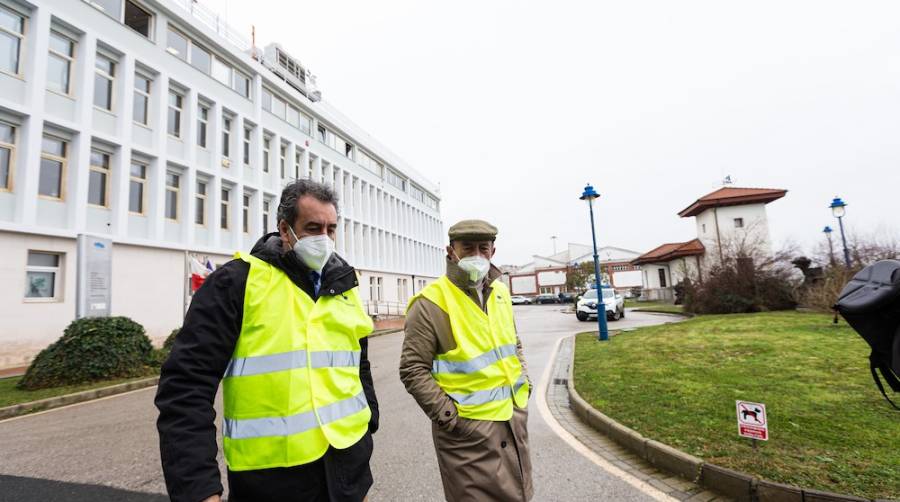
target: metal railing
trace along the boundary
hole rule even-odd
[[[179,6],[187,12],[201,24],[214,31],[220,36],[243,52],[249,51],[252,47],[251,40],[229,25],[221,17],[218,13],[194,0],[172,0],[172,2]]]

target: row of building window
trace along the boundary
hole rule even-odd
[[[236,69],[220,57],[215,55],[205,47],[184,34],[170,24],[167,33],[167,52],[184,61],[200,71],[212,77],[224,85],[234,90],[244,97],[251,99],[251,85],[250,78]]]
[[[383,283],[383,277],[377,276],[369,276],[369,301],[377,303],[384,301]],[[410,299],[409,282],[409,278],[397,278],[397,298],[399,303],[404,304]],[[416,282],[416,291],[421,291],[426,286],[427,281],[419,278]]]
[[[251,86],[250,77],[236,70],[223,60],[170,26],[167,51],[185,61],[249,99]],[[77,44],[73,38],[59,31],[51,30],[49,39],[47,65],[47,89],[68,96],[73,94],[72,78]],[[26,17],[22,14],[0,5],[0,70],[20,77],[22,51],[26,26]],[[114,108],[114,84],[118,62],[114,56],[100,52],[96,55],[93,103],[99,108],[110,111]],[[148,110],[151,78],[138,73],[135,79],[134,121],[147,126],[149,122]],[[146,12],[132,2],[126,0],[124,11],[125,19],[136,23],[132,28],[146,28],[145,37],[149,34],[149,21],[136,22],[143,18],[135,12]],[[122,15],[122,0],[107,0],[104,5],[96,5],[103,11],[117,18]]]
[[[262,109],[287,122],[304,133],[308,136],[310,136],[312,119],[296,107],[290,104],[284,99],[280,97],[267,88],[263,88],[262,95]]]
[[[66,178],[70,151],[69,140],[51,134],[43,136],[38,181],[38,194],[43,198],[65,201]],[[109,209],[110,205],[111,153],[99,148],[92,148],[90,158],[87,201],[90,206]],[[149,164],[135,159],[130,163],[128,208],[131,214],[145,215]],[[12,190],[12,167],[15,155],[17,127],[0,121],[0,190]],[[182,175],[174,172],[167,172],[164,214],[167,219],[178,221],[179,217],[179,204]],[[206,225],[207,180],[197,180],[195,224]],[[220,228],[228,230],[229,226],[230,188],[222,188]],[[250,195],[243,194],[243,232],[249,232]],[[270,203],[267,199],[263,204],[263,229],[269,230]],[[285,150],[282,145],[281,155],[283,167]]]
[[[40,251],[29,250],[27,255],[25,288],[24,297],[26,301],[61,301],[61,276],[65,254]],[[369,297],[371,302],[384,302],[383,277],[372,275],[369,279]],[[409,278],[397,278],[397,298],[400,303],[404,303],[410,298],[409,283]],[[423,279],[416,279],[416,291],[421,291],[425,286],[427,281]],[[546,290],[550,293],[550,288],[541,288],[542,294]]]
[[[64,200],[69,149],[68,141],[48,134],[43,136],[38,187],[38,194],[44,198]],[[91,149],[88,185],[88,204],[95,207],[109,208],[111,168],[111,154],[100,150]],[[12,190],[12,172],[11,167],[15,151],[16,126],[0,122],[0,189]],[[129,175],[129,212],[139,215],[145,214],[148,165],[135,160],[131,163]],[[178,221],[181,180],[181,174],[167,172],[166,179],[165,218]],[[206,225],[206,210],[207,180],[197,181],[197,203],[194,222],[199,225]],[[230,188],[222,188],[220,228],[228,230],[229,226]],[[243,194],[243,232],[249,232],[249,221],[250,195]],[[269,204],[266,200],[263,207],[263,228],[268,230]]]
[[[249,78],[241,74],[173,27],[169,27],[168,51],[249,97]],[[47,89],[67,95],[73,94],[71,79],[76,51],[76,42],[68,36],[52,30],[50,35],[47,77]],[[25,31],[26,19],[23,15],[0,5],[0,66],[15,74],[20,71],[19,59]],[[407,179],[376,160],[321,124],[318,129],[319,141],[333,148],[381,177],[389,184],[405,192],[407,188]],[[93,103],[97,107],[111,112],[115,107],[114,90],[118,71],[116,58],[98,49],[95,65]],[[140,66],[135,72],[133,95],[133,121],[141,125],[150,126],[150,102],[153,80]],[[312,119],[296,107],[265,89],[263,95],[263,107],[287,121],[309,135]],[[128,0],[111,0],[100,4],[91,4],[120,21],[122,16],[132,20],[140,19],[143,11],[146,15],[144,21],[131,27],[147,36],[150,28],[142,32],[139,27],[149,27],[153,16]],[[183,130],[182,119],[185,98],[179,91],[170,88],[168,94],[167,131],[170,136],[181,139]],[[209,104],[200,102],[197,111],[197,145],[206,149],[208,142],[209,118]],[[232,119],[223,113],[222,126],[222,155],[227,158],[231,153]],[[245,165],[251,165],[252,126],[243,130],[242,159]],[[410,185],[413,197],[433,209],[437,209],[437,200]],[[281,147],[281,177],[285,178],[285,147]],[[263,171],[268,172],[270,160],[267,147],[263,162]],[[9,178],[9,159],[0,159],[6,166],[2,178]],[[6,188],[5,180],[1,179],[0,189]],[[55,177],[47,180],[47,184],[55,184]]]

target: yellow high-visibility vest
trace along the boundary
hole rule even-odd
[[[444,354],[437,355],[433,362],[432,374],[438,384],[455,403],[459,416],[470,419],[494,421],[506,421],[512,417],[514,405],[520,408],[526,408],[529,394],[529,385],[522,373],[522,367],[517,355],[517,343],[512,306],[509,291],[501,281],[493,281],[490,297],[486,299],[487,313],[446,277],[442,276],[425,288],[410,301],[410,305],[421,296],[431,301],[448,314],[456,348]]]
[[[372,332],[373,324],[363,308],[356,288],[335,296],[322,296],[316,302],[293,283],[283,271],[251,255],[238,253],[234,256],[250,264],[244,300],[241,332],[223,381],[224,415],[223,421],[224,453],[229,469],[236,471],[295,466],[312,462],[323,456],[329,447],[345,449],[359,441],[366,432],[371,415],[359,375],[361,347],[359,341]]]

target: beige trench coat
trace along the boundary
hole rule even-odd
[[[454,403],[438,385],[431,374],[434,357],[457,348],[447,314],[431,301],[421,298],[413,303],[407,315],[405,335],[400,364],[400,377],[409,392],[432,421],[432,434],[446,498],[449,502],[518,502],[531,500],[533,493],[527,426],[527,410],[516,408],[511,420],[503,422],[472,420],[459,417]],[[484,298],[488,298],[493,289],[485,285],[481,293],[470,287],[465,273],[448,260],[446,276],[484,310]],[[523,375],[528,378],[520,340],[516,350],[523,369]],[[501,274],[493,267],[485,283],[489,284]]]

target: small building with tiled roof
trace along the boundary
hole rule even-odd
[[[745,188],[726,186],[701,197],[677,214],[682,217],[694,217],[696,222],[697,238],[684,242],[662,244],[631,261],[634,266],[641,267],[643,298],[653,300],[673,300],[672,287],[687,278],[701,280],[705,269],[739,247],[752,246],[770,250],[770,241],[766,205],[785,196],[788,190],[764,188]]]

